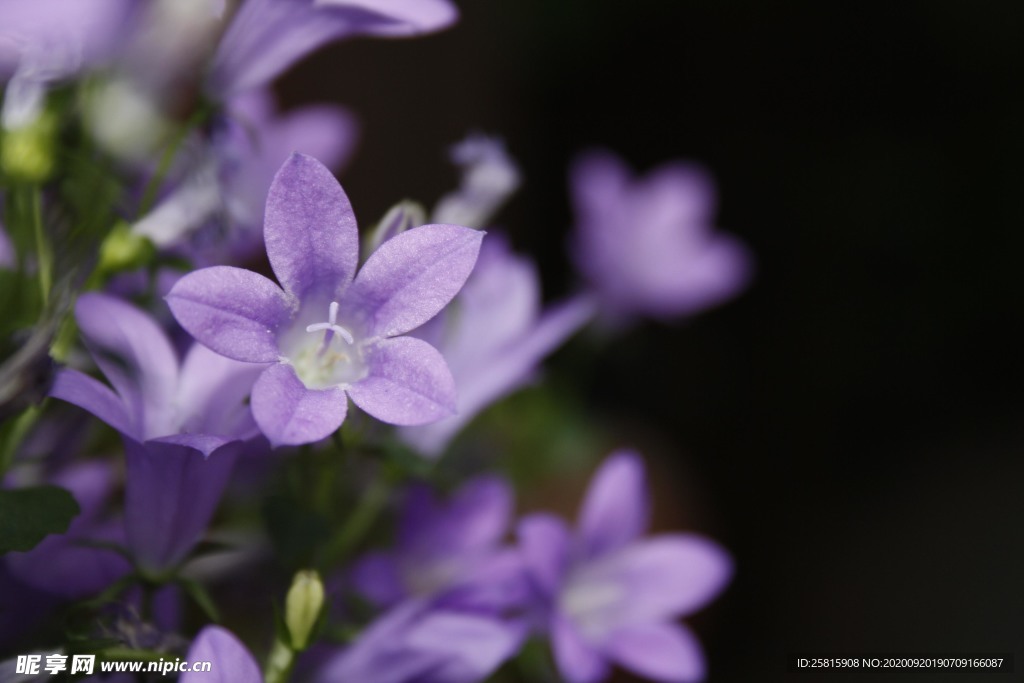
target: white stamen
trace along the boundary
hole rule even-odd
[[[306,332],[328,331],[337,334],[349,344],[354,344],[354,338],[348,330],[341,326],[336,324],[339,306],[338,302],[332,301],[329,307],[328,321],[309,325],[306,329]],[[325,336],[325,342],[329,342],[329,336]]]

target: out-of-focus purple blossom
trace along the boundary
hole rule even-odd
[[[80,513],[72,521],[65,533],[46,537],[39,545],[27,552],[10,552],[5,558],[12,576],[36,589],[64,599],[79,599],[96,593],[129,571],[130,567],[124,557],[114,551],[86,545],[89,541],[124,543],[124,534],[121,524],[105,517],[104,508],[109,502],[115,486],[114,472],[107,462],[91,461],[69,466],[59,471],[53,478],[53,483],[70,491],[79,505]]]
[[[457,414],[426,426],[403,428],[400,433],[403,440],[425,455],[438,456],[454,436],[482,409],[526,384],[535,376],[538,364],[588,321],[593,312],[593,302],[587,297],[575,298],[542,311],[539,277],[531,260],[513,253],[507,241],[499,234],[490,234],[482,249],[476,266],[465,286],[447,310],[414,334],[435,345],[443,353],[455,380],[457,395]]]
[[[752,260],[745,246],[733,237],[712,231],[715,195],[711,180],[700,168],[680,163],[668,163],[638,180],[621,160],[607,152],[591,152],[579,158],[572,169],[571,182],[577,224],[573,242],[573,258],[610,317],[644,315],[665,318],[695,313],[736,295],[746,284],[751,274]]]
[[[518,188],[521,182],[519,169],[506,151],[503,143],[498,139],[480,135],[472,135],[453,147],[451,151],[452,161],[463,170],[460,185],[457,190],[442,197],[433,211],[432,221],[442,223],[450,223],[477,228],[487,227],[493,216]]]
[[[245,400],[260,369],[253,365],[231,361],[199,345],[193,345],[180,364],[166,335],[150,317],[132,306],[107,295],[93,293],[80,296],[75,309],[76,320],[95,362],[114,389],[74,369],[61,370],[54,383],[51,395],[84,408],[121,433],[125,445],[127,466],[125,520],[128,545],[139,568],[156,573],[176,566],[201,537],[217,505],[243,441],[258,434]]]
[[[496,477],[480,477],[464,484],[447,503],[439,501],[426,485],[414,485],[407,490],[401,510],[396,545],[393,551],[370,553],[355,565],[352,575],[355,588],[379,607],[390,607],[409,598],[435,598],[446,606],[458,605],[467,608],[502,610],[522,601],[524,587],[522,569],[517,552],[501,544],[510,525],[513,503],[513,494],[507,483]]]
[[[116,48],[121,31],[136,4],[134,0],[0,0],[0,81],[7,80],[1,121],[4,128],[17,128],[33,121],[40,110],[47,87],[106,60]]]
[[[354,116],[340,106],[309,106],[280,116],[277,112],[270,92],[254,91],[238,97],[229,104],[226,114],[217,124],[210,146],[204,150],[202,159],[181,184],[133,227],[134,233],[146,236],[159,247],[182,246],[198,265],[211,265],[243,261],[256,255],[262,245],[263,211],[273,176],[295,151],[313,156],[332,169],[343,167],[354,149],[358,134]]]
[[[594,475],[581,510],[575,535],[560,518],[540,513],[523,518],[519,526],[520,548],[537,592],[559,670],[569,683],[592,683],[605,679],[612,662],[648,678],[664,681],[695,681],[703,678],[705,667],[700,645],[693,633],[673,620],[700,609],[721,591],[732,575],[732,563],[725,551],[712,542],[692,534],[669,534],[640,538],[648,523],[649,509],[642,460],[632,452],[621,451],[611,455]]]
[[[371,681],[378,683],[474,683],[486,678],[519,650],[527,630],[521,622],[503,619],[492,615],[443,607],[428,600],[411,600],[403,603],[386,613],[367,628],[353,645],[327,661],[313,680],[317,683],[336,683],[340,681]]]
[[[274,445],[311,443],[327,437],[343,423],[347,410],[346,394],[365,412],[385,422],[402,425],[424,424],[452,414],[455,408],[455,384],[442,356],[430,344],[404,334],[435,316],[460,289],[474,266],[483,234],[453,225],[428,225],[409,230],[383,244],[356,274],[359,248],[357,225],[347,196],[327,168],[311,157],[296,154],[279,170],[268,195],[264,227],[267,255],[281,285],[251,271],[225,266],[202,269],[182,278],[166,298],[178,322],[203,344],[217,352],[240,361],[272,365],[261,374],[253,389],[252,408],[259,427]]]
[[[440,30],[454,23],[458,16],[457,9],[449,0],[246,0],[238,10],[226,32],[214,57],[207,89],[211,96],[220,99],[264,85],[304,57],[329,42],[360,35],[403,37]]]
[[[229,631],[219,626],[207,626],[201,630],[191,644],[186,657],[187,662],[210,662],[210,671],[206,672],[191,670],[183,673],[179,679],[179,683],[260,683],[264,680],[261,670],[249,650]]]

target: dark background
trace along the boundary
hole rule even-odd
[[[329,97],[356,109],[364,128],[359,154],[341,178],[365,227],[403,195],[431,202],[456,184],[444,149],[473,129],[500,134],[523,167],[526,183],[500,219],[520,248],[538,257],[550,296],[565,294],[572,284],[563,249],[571,219],[565,171],[574,153],[594,144],[607,145],[644,172],[671,158],[697,159],[713,171],[720,188],[719,225],[747,240],[758,258],[758,274],[750,290],[734,302],[680,325],[649,324],[619,337],[579,386],[593,415],[653,443],[653,469],[668,474],[655,493],[663,527],[682,525],[717,538],[735,554],[739,573],[724,597],[691,620],[708,651],[713,681],[783,679],[787,652],[1014,652],[1024,660],[1024,376],[1024,277],[1019,263],[1024,251],[1024,3],[895,2],[871,8],[860,3],[732,1],[464,0],[461,24],[443,34],[413,41],[354,41],[320,52],[281,81],[280,91],[290,105]],[[808,674],[794,680],[848,680],[852,677]]]

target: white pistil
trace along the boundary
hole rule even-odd
[[[332,301],[329,307],[328,321],[319,323],[312,324],[306,327],[306,333],[325,331],[325,334],[321,354],[326,349],[330,342],[333,335],[336,333],[350,345],[354,343],[354,339],[351,333],[343,327],[337,324],[337,315],[339,307],[338,302]]]

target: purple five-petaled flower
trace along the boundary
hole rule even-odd
[[[571,181],[577,224],[572,246],[577,268],[589,283],[608,319],[625,319],[636,315],[666,318],[692,314],[724,301],[741,291],[751,276],[752,258],[744,245],[733,237],[712,231],[715,192],[710,178],[700,168],[676,162],[667,164],[638,179],[622,161],[608,152],[594,151],[579,157],[572,170]]]
[[[86,293],[77,300],[75,318],[92,356],[114,390],[80,371],[65,368],[57,375],[50,395],[86,409],[122,434],[126,452],[125,519],[127,542],[138,568],[157,575],[179,564],[203,534],[226,486],[235,461],[245,441],[259,435],[245,401],[259,369],[220,356],[195,343],[180,364],[169,339],[153,319],[131,305],[105,294]]]
[[[458,489],[448,501],[440,502],[432,490],[421,484],[413,485],[406,491],[400,512],[396,547],[392,550],[369,553],[356,563],[352,572],[354,586],[369,600],[382,607],[391,607],[405,600],[416,598],[436,598],[440,605],[457,606],[496,613],[521,601],[525,587],[519,555],[512,547],[502,545],[513,514],[513,494],[507,482],[495,476],[482,476],[471,480]]]
[[[359,235],[348,197],[328,170],[314,158],[295,153],[282,167],[269,190],[263,232],[270,264],[281,285],[251,271],[225,266],[202,269],[181,278],[166,298],[178,322],[200,342],[226,357],[251,363],[269,364],[252,389],[252,410],[258,426],[274,445],[311,443],[329,436],[345,421],[348,395],[359,408],[385,422],[402,425],[424,424],[452,414],[455,409],[455,383],[441,354],[426,342],[403,335],[435,316],[457,293],[474,267],[483,233],[454,225],[429,225],[409,230],[379,246],[357,273]]]
[[[691,534],[668,534],[640,539],[648,523],[649,507],[642,462],[636,454],[622,451],[609,456],[593,478],[582,506],[577,533],[572,534],[561,518],[546,514],[534,514],[523,519],[519,526],[520,546],[528,572],[536,588],[558,668],[569,683],[592,683],[605,679],[612,661],[643,676],[662,681],[696,681],[703,677],[705,668],[700,646],[694,634],[673,620],[699,609],[721,591],[732,574],[732,563],[726,552],[712,542]]]

